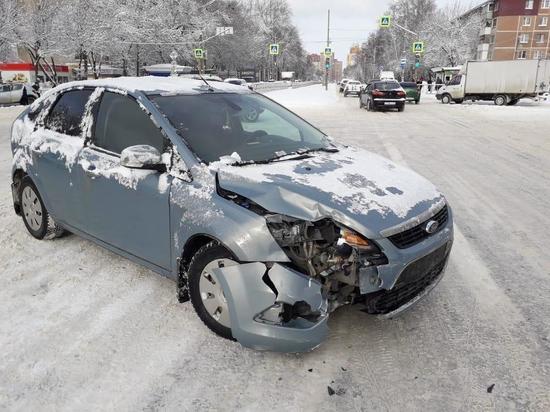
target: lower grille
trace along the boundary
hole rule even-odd
[[[438,222],[438,227],[434,234],[443,229],[448,219],[448,208],[446,205],[432,217],[412,228],[388,237],[389,239],[397,248],[406,248],[418,243],[431,235],[425,229],[427,222],[434,220]]]
[[[414,262],[407,266],[400,276],[394,287],[388,291],[381,291],[366,295],[366,312],[373,314],[385,314],[394,311],[412,299],[426,289],[431,283],[437,279],[444,269],[448,256],[447,244],[428,255]]]

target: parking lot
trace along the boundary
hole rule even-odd
[[[436,184],[447,198],[455,214],[455,242],[446,275],[430,296],[409,312],[394,320],[381,320],[347,306],[334,312],[329,322],[331,333],[327,341],[314,352],[298,355],[257,352],[214,336],[200,321],[190,304],[178,304],[174,283],[74,235],[43,243],[31,237],[13,211],[10,189],[9,129],[21,107],[0,108],[0,277],[0,410],[36,410],[47,404],[53,410],[140,410],[144,409],[213,410],[341,410],[550,410],[550,265],[550,104],[523,100],[515,107],[498,107],[487,103],[440,105],[432,95],[423,95],[419,105],[407,105],[405,112],[368,112],[359,108],[358,99],[316,86],[270,92],[270,96],[291,108],[338,141],[370,150],[410,167]]]

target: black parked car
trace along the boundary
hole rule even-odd
[[[360,95],[360,108],[366,108],[370,111],[381,109],[397,108],[399,112],[404,111],[406,99],[406,93],[397,81],[393,80],[375,80],[370,82]]]

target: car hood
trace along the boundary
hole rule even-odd
[[[283,214],[312,221],[329,217],[373,239],[382,237],[380,232],[409,221],[442,203],[444,197],[430,182],[416,173],[368,151],[345,147],[334,153],[316,152],[306,159],[278,161],[266,164],[253,164],[241,166],[233,166],[217,162],[209,166],[217,173],[220,187],[237,193],[255,202],[271,212]]]

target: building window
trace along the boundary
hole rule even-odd
[[[533,54],[533,59],[543,59],[545,58],[545,54],[544,51],[540,50],[535,50]]]
[[[550,7],[550,0],[542,0],[541,8],[544,9],[549,9]]]
[[[517,59],[526,59],[527,57],[527,51],[525,50],[522,50],[518,51],[517,55]]]
[[[529,41],[529,35],[527,33],[523,33],[519,35],[519,43],[523,44],[527,44]]]
[[[495,1],[494,6],[494,10],[495,12],[499,10],[499,1],[497,1],[499,0]]]
[[[539,26],[547,26],[548,24],[548,17],[546,16],[542,16],[540,17]]]
[[[530,26],[531,24],[531,17],[523,17],[523,26]]]
[[[534,6],[534,0],[526,0],[525,3],[525,9],[532,10]]]
[[[537,34],[536,35],[536,43],[544,43],[545,41],[545,35],[543,33],[539,33]]]

